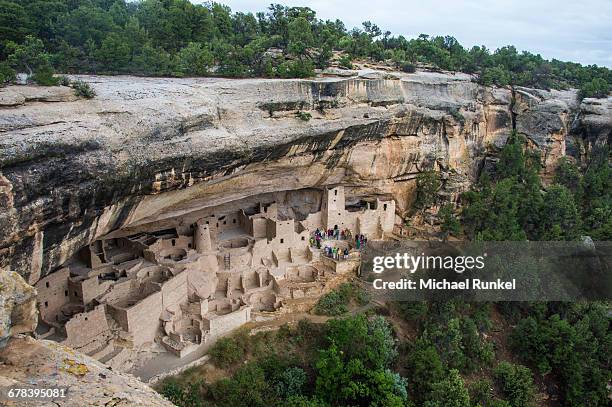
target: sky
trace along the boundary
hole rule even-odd
[[[578,62],[585,64],[595,64],[612,68],[612,0],[431,0],[318,0],[302,1],[286,0],[282,1],[260,0],[216,0],[231,7],[232,11],[252,12],[263,11],[273,2],[291,6],[306,6],[312,8],[320,19],[342,20],[349,29],[369,20],[378,25],[383,32],[388,30],[393,34],[413,38],[422,33],[434,35],[452,35],[465,47],[483,45],[492,50],[505,45],[514,45],[519,49],[541,54],[544,58]],[[204,1],[191,0],[196,4]]]

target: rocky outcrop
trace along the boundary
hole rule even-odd
[[[605,99],[597,99],[589,98],[582,101],[580,105],[579,116],[572,124],[571,133],[578,136],[570,140],[579,144],[576,146],[572,145],[572,150],[567,152],[578,157],[585,157],[593,146],[611,145],[612,141],[612,97]]]
[[[66,406],[173,406],[152,389],[132,376],[114,372],[99,362],[67,347],[52,341],[35,339],[23,334],[30,334],[35,330],[37,323],[36,294],[34,288],[28,285],[19,274],[0,270],[0,388],[14,387],[21,388],[63,388],[68,390],[65,398],[39,399],[35,405]],[[24,399],[11,401],[3,398],[3,406],[18,406],[27,405]]]
[[[12,338],[4,348],[0,348],[0,387],[37,388],[66,388],[66,397],[38,401],[36,405],[81,407],[82,406],[134,406],[170,407],[174,405],[165,399],[151,388],[131,375],[114,372],[99,362],[53,341],[34,339],[23,335]],[[5,406],[24,406],[23,401],[7,401]]]
[[[36,303],[36,292],[34,288],[26,283],[20,275],[11,271],[5,271],[0,269],[0,347],[4,346],[11,336],[21,333],[26,333],[34,331],[38,321],[38,317]]]
[[[588,102],[576,105],[573,92],[543,92],[526,89],[501,89],[480,87],[469,75],[420,72],[415,74],[362,72],[351,78],[336,77],[311,80],[270,80],[178,79],[118,77],[81,77],[95,89],[96,99],[47,103],[32,99],[17,107],[0,109],[0,266],[11,267],[33,283],[65,262],[74,252],[95,239],[121,229],[127,231],[145,230],[151,225],[175,224],[180,216],[208,207],[260,194],[343,183],[349,194],[390,194],[396,199],[399,216],[410,206],[415,176],[425,168],[434,166],[444,173],[445,187],[451,198],[471,184],[488,156],[503,144],[514,127],[541,148],[549,171],[572,133],[584,141],[610,130],[594,118],[607,116]]]
[[[31,86],[11,86],[13,87],[0,88],[0,107],[14,107],[33,102],[70,102],[78,99],[73,89],[66,86],[49,87]]]

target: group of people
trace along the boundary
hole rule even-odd
[[[359,234],[355,236],[355,245],[358,250],[366,246],[367,242],[367,238],[366,236],[362,234]]]
[[[337,225],[333,228],[334,229],[330,228],[326,230],[321,230],[317,228],[314,234],[314,238],[321,240],[326,239],[345,240],[350,239],[352,235],[349,229],[340,229]]]
[[[347,240],[351,239],[352,235],[349,229],[339,229],[336,225],[333,229],[321,230],[318,227],[310,239],[310,246],[314,247],[315,246],[320,250],[322,246],[321,242],[326,239],[331,240]]]
[[[325,255],[336,260],[344,259],[344,260],[348,259],[349,255],[349,250],[348,248],[342,249],[343,248],[325,246]]]
[[[349,248],[344,249],[327,245],[323,246],[322,242],[325,240],[352,240],[352,232],[348,229],[341,229],[336,226],[332,229],[322,230],[317,228],[313,235],[309,240],[310,246],[319,249],[323,249],[326,256],[337,260],[344,259],[348,259],[349,253]],[[358,250],[365,246],[367,242],[367,237],[362,234],[357,234],[355,237],[355,246]]]

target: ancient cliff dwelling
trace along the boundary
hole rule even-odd
[[[274,202],[259,203],[249,207],[232,204],[219,206],[195,215],[174,219],[174,226],[158,230],[155,224],[147,225],[147,231],[136,233],[116,232],[83,248],[57,271],[36,283],[40,313],[39,336],[53,339],[96,358],[107,364],[118,367],[134,358],[134,352],[157,343],[178,357],[183,357],[208,341],[217,338],[250,321],[258,313],[276,311],[319,296],[330,278],[355,271],[359,264],[359,253],[349,236],[362,235],[372,239],[380,239],[392,232],[395,220],[395,202],[388,198],[353,199],[347,206],[344,186],[332,186],[309,194],[319,199],[319,209],[297,219],[291,216],[293,208]],[[325,255],[323,246],[338,247],[351,253],[345,258],[331,258]],[[327,236],[320,245],[313,244],[316,231],[342,230],[342,236]]]
[[[503,316],[504,309],[471,307],[417,310],[437,329],[433,333],[376,298],[359,303],[357,296],[369,282],[357,277],[366,242],[442,239],[443,209],[459,230],[451,238],[468,239],[462,210],[470,205],[463,192],[482,197],[472,215],[472,226],[487,218],[486,232],[497,232],[498,224],[520,234],[515,216],[545,214],[526,230],[530,233],[569,229],[549,222],[549,213],[572,206],[573,193],[552,187],[561,161],[586,168],[596,150],[609,145],[612,126],[612,98],[580,98],[577,89],[537,89],[518,86],[483,86],[473,74],[425,69],[402,73],[392,67],[362,65],[353,70],[326,69],[309,79],[161,77],[71,75],[96,91],[94,99],[77,96],[69,86],[10,86],[0,89],[0,390],[6,382],[29,386],[32,380],[71,388],[76,405],[120,405],[171,405],[142,382],[153,384],[196,367],[206,374],[207,385],[225,384],[238,369],[253,367],[254,355],[251,349],[225,367],[212,364],[214,345],[233,340],[237,330],[254,340],[274,340],[267,352],[303,350],[295,338],[309,336],[298,330],[315,326],[310,344],[317,355],[294,366],[293,355],[275,355],[306,377],[306,387],[343,376],[310,371],[322,355],[335,355],[325,343],[332,321],[347,321],[360,329],[362,346],[374,331],[382,335],[367,346],[387,345],[386,355],[400,354],[418,342],[438,341],[420,350],[435,357],[444,374],[455,371],[446,357],[460,354],[468,384],[475,372],[486,371],[489,379],[508,355],[519,360],[518,352],[497,348],[515,328],[515,320]],[[506,148],[519,139],[540,163],[527,185],[522,178],[494,179],[488,196],[478,188],[482,174],[493,174]],[[378,377],[408,392],[444,382],[455,385],[457,377],[422,386],[404,366],[405,354],[355,378]],[[601,206],[588,215],[604,230],[610,192],[602,191],[591,200]],[[429,204],[416,208],[419,180],[428,175],[435,180]],[[322,299],[341,296],[343,286],[353,291],[328,313],[316,313]],[[328,401],[328,405],[383,405],[352,400]],[[610,362],[604,352],[577,360]],[[565,384],[553,383],[550,401]],[[349,356],[353,344],[349,340],[340,351]],[[603,186],[604,170],[591,177]],[[608,321],[605,314],[593,313],[594,321]],[[571,370],[555,366],[551,377]],[[595,370],[583,382],[604,377]],[[523,158],[517,148],[506,156]],[[572,321],[573,326],[589,326],[591,322]],[[580,230],[578,237],[602,230]],[[582,399],[573,405],[598,405]],[[557,348],[549,354],[562,355],[566,348]],[[582,316],[584,308],[567,313]],[[241,403],[214,404],[233,407]]]

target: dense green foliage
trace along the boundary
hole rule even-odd
[[[528,149],[523,138],[513,134],[500,153],[500,158],[492,174],[484,174],[474,189],[464,194],[463,198],[462,223],[468,237],[480,240],[575,240],[581,235],[588,235],[598,240],[610,240],[612,236],[612,181],[607,148],[593,151],[584,175],[567,159],[561,160],[554,184],[544,189],[538,174],[541,168],[538,154]]]
[[[449,235],[457,236],[461,231],[461,225],[454,213],[452,204],[445,204],[439,209],[438,216],[441,222],[440,228],[443,234],[444,238],[448,238]]]
[[[425,210],[436,204],[438,192],[441,185],[439,175],[436,171],[430,170],[429,170],[418,173],[416,180],[416,196],[414,206],[416,209]]]
[[[414,343],[405,344],[401,351],[401,363],[407,373],[407,385],[409,397],[418,405],[433,406],[455,405],[460,406],[469,405],[470,396],[458,373],[472,373],[489,365],[494,359],[493,345],[484,339],[484,335],[490,327],[489,313],[490,309],[488,304],[469,304],[458,302],[402,302],[395,305],[404,319],[417,323],[419,336]]]
[[[321,352],[315,366],[317,373],[315,392],[319,398],[333,405],[403,406],[407,398],[403,378],[388,370],[397,355],[391,329],[382,317],[375,317],[369,321],[363,315],[358,317],[329,321],[327,343]]]
[[[541,168],[537,154],[526,147],[526,142],[514,134],[500,153],[500,158],[494,170],[484,175],[477,186],[463,197],[462,223],[469,236],[476,239],[489,240],[574,240],[583,235],[591,236],[595,240],[610,240],[612,236],[612,181],[608,148],[596,147],[591,150],[587,164],[582,168],[577,167],[570,158],[563,158],[559,161],[552,185],[543,187],[537,174]],[[565,406],[607,406],[607,386],[612,377],[609,355],[612,350],[612,334],[610,330],[609,305],[604,303],[536,303],[532,304],[514,303],[502,303],[496,305],[516,326],[509,338],[509,345],[519,358],[542,375],[550,375],[559,381],[560,398]],[[503,363],[496,368],[495,377],[507,401],[513,406],[526,406],[532,398],[534,390],[529,368]]]
[[[210,350],[209,353],[212,363],[219,367],[228,367],[240,361],[244,356],[244,349],[234,336],[229,338],[220,338]]]
[[[22,0],[16,1],[0,0],[0,62],[8,60],[13,69],[23,69],[20,61],[9,61],[16,44],[27,44],[29,36],[44,45],[40,55],[47,55],[56,70],[67,73],[131,73],[145,75],[217,75],[233,77],[257,76],[276,77],[309,77],[315,67],[323,68],[328,66],[333,51],[343,51],[339,64],[350,69],[354,58],[393,62],[402,71],[413,72],[417,64],[424,64],[435,68],[479,74],[481,84],[520,85],[544,88],[563,88],[571,86],[581,89],[582,96],[606,96],[612,83],[612,72],[605,68],[555,60],[547,61],[539,55],[518,51],[511,45],[492,52],[481,45],[466,49],[453,37],[424,35],[411,39],[384,32],[376,25],[368,21],[359,28],[347,29],[340,20],[324,21],[317,18],[314,11],[306,7],[290,7],[274,4],[265,12],[251,13],[233,12],[226,6],[217,3],[193,4],[187,0],[146,0],[129,2],[125,0]],[[0,65],[0,81],[7,81],[7,65]]]
[[[606,404],[608,391],[606,386],[612,378],[610,359],[612,352],[612,335],[607,305],[599,303],[579,304],[552,304],[545,305],[539,304],[523,309],[524,318],[520,319],[515,330],[510,337],[510,345],[522,359],[536,366],[538,371],[542,374],[554,373],[561,383],[562,397],[566,406],[597,406]]]
[[[171,378],[160,386],[161,393],[179,406],[196,406],[212,404],[218,406],[342,406],[348,405],[379,406],[405,406],[408,401],[405,380],[391,369],[398,355],[392,329],[381,316],[368,317],[362,315],[343,319],[335,319],[318,328],[302,320],[295,329],[283,327],[276,333],[268,332],[251,336],[241,333],[228,339],[253,359],[235,368],[230,377],[208,384],[199,379],[183,384]]]
[[[534,396],[535,390],[533,382],[532,374],[529,368],[521,365],[515,365],[508,362],[502,362],[494,369],[495,376],[498,381],[504,395],[508,398],[509,404],[513,407],[526,407],[533,404],[531,402]]]

